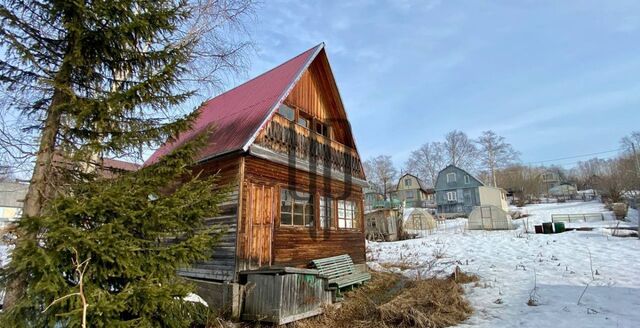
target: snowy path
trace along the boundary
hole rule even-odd
[[[576,224],[597,227],[592,231],[547,235],[523,233],[523,226],[521,221],[518,230],[489,232],[475,231],[463,231],[464,219],[447,222],[447,227],[420,239],[388,243],[367,243],[374,260],[368,264],[375,270],[395,264],[400,267],[413,266],[419,269],[408,269],[390,268],[409,276],[425,275],[427,271],[450,273],[457,264],[465,271],[478,274],[482,281],[474,286],[467,286],[467,296],[477,312],[460,327],[510,327],[516,325],[527,327],[635,327],[640,317],[640,241],[636,238],[611,237],[603,227],[616,225],[616,221]],[[574,213],[604,213],[608,219],[613,217],[599,202],[581,203],[546,204],[527,207],[530,231],[534,224],[549,221],[551,214]],[[538,285],[533,296],[538,306],[527,306],[534,285]],[[577,303],[587,284],[589,285],[579,305]],[[631,214],[637,221],[637,211]]]

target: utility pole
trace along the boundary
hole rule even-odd
[[[635,168],[638,181],[640,181],[640,160],[639,160],[635,145],[635,142],[632,141],[631,144],[632,149],[635,160]],[[638,217],[638,223],[637,221],[638,226],[637,230],[638,234],[638,238],[640,239],[640,217]],[[636,205],[638,202],[638,198],[636,195]]]

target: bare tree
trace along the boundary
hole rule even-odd
[[[380,155],[370,159],[365,162],[365,166],[366,174],[370,182],[385,196],[385,200],[389,199],[388,195],[394,184],[398,173],[391,160],[391,156],[385,155]]]
[[[460,167],[469,171],[475,171],[477,155],[477,150],[472,140],[471,141],[463,131],[454,130],[446,134],[444,145],[448,163]]]
[[[512,191],[517,198],[517,206],[523,206],[539,195],[542,182],[541,169],[516,164],[505,168],[496,170],[496,174],[497,180],[502,187]]]
[[[494,131],[489,130],[483,132],[481,136],[475,141],[479,146],[478,157],[484,168],[489,171],[493,186],[497,188],[496,169],[508,166],[519,159],[519,154],[512,146],[512,145],[506,142],[504,137],[497,135]]]
[[[614,159],[610,159],[606,161],[606,165],[602,166],[602,174],[596,178],[596,184],[603,195],[608,198],[610,202],[622,202],[625,191],[633,189],[633,179],[635,175],[635,171],[633,169],[634,162],[632,157],[628,156],[624,156]]]
[[[634,146],[635,146],[637,151],[640,151],[639,146],[640,148],[640,131],[632,131],[631,134],[622,138],[620,143],[625,150],[631,152],[633,147]]]
[[[410,156],[405,165],[407,171],[413,173],[425,181],[428,185],[435,186],[438,173],[446,164],[445,145],[441,142],[430,142],[423,145],[418,149],[411,152]]]
[[[581,190],[588,189],[592,189],[596,187],[596,183],[597,177],[604,175],[604,168],[608,165],[606,160],[597,158],[593,158],[588,160],[578,162],[576,166],[569,171],[569,180],[572,180]]]
[[[640,131],[634,131],[628,136],[622,138],[621,143],[627,154],[632,157],[632,162],[633,164],[630,170],[636,173],[630,177],[631,181],[629,190],[640,190]]]

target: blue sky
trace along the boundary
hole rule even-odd
[[[258,10],[250,31],[257,47],[248,76],[252,77],[321,42],[325,42],[332,67],[353,128],[361,156],[366,159],[379,154],[392,155],[396,164],[401,167],[411,151],[426,142],[441,140],[446,132],[457,128],[475,138],[481,131],[490,129],[505,137],[521,154],[524,163],[617,149],[620,138],[633,130],[640,130],[640,1],[377,1],[300,1],[268,0]],[[567,164],[584,158],[545,163]]]

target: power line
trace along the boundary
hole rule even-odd
[[[526,165],[541,164],[549,162],[553,162],[565,160],[592,156],[616,152],[626,149],[627,148],[619,148],[617,149],[604,151],[591,153],[584,154],[571,156],[561,158],[551,159],[539,161],[531,161],[524,164]],[[579,162],[574,162],[572,163],[566,163],[562,165],[574,164]]]

